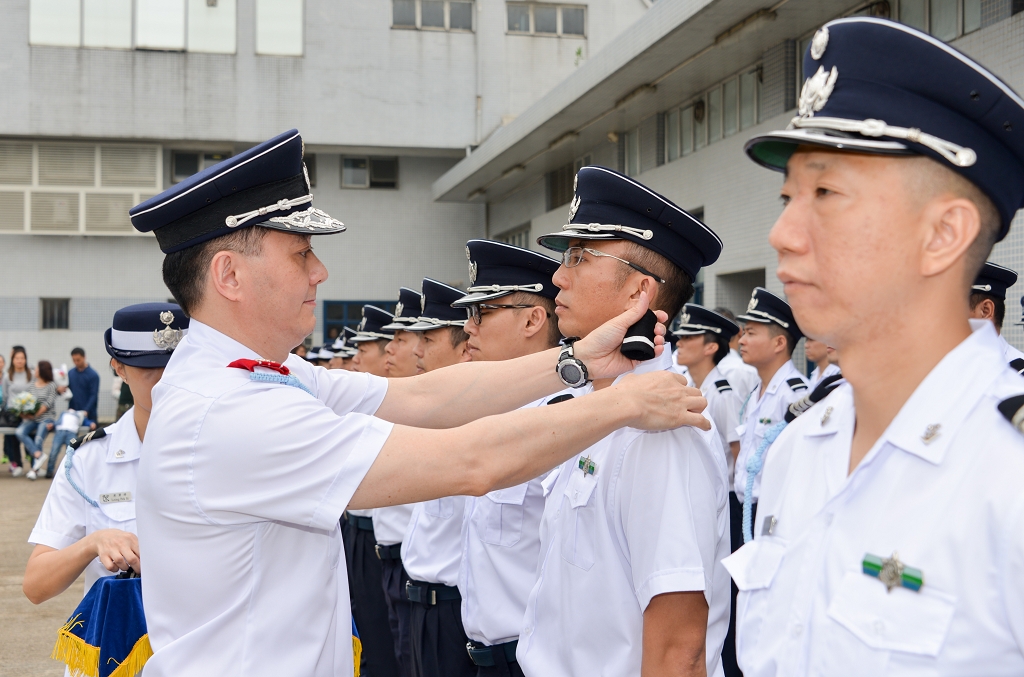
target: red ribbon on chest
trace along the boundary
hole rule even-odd
[[[250,372],[254,371],[256,367],[261,367],[275,371],[286,376],[290,374],[289,368],[279,363],[267,360],[238,359],[227,365],[230,368],[235,368],[244,369]]]

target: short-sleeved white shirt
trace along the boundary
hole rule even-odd
[[[728,624],[731,585],[720,561],[730,551],[726,464],[716,432],[685,427],[653,434],[630,428],[618,430],[559,467],[543,518],[539,577],[531,591],[517,652],[517,659],[528,677],[548,677],[641,674],[643,612],[656,595],[682,591],[703,591],[709,607],[706,654],[708,675],[722,675],[720,655]],[[668,354],[638,366],[634,373],[670,368]],[[597,467],[595,473],[585,475],[578,465],[581,457],[589,457]]]
[[[705,378],[701,385],[701,391],[708,403],[706,413],[714,422],[729,470],[730,484],[734,471],[734,461],[730,446],[730,443],[739,441],[739,435],[736,429],[739,424],[739,415],[743,405],[743,401],[729,380],[716,366]]]
[[[415,504],[402,504],[398,505],[374,509],[372,515],[375,539],[378,545],[395,545],[401,543],[408,528]]]
[[[841,373],[839,365],[831,363],[828,363],[823,371],[819,367],[815,367],[812,371],[808,381],[809,390],[813,390],[821,381],[830,376]]]
[[[755,453],[767,430],[784,421],[789,404],[809,393],[805,378],[790,360],[785,363],[773,376],[763,394],[756,390],[748,397],[743,410],[743,422],[736,428],[740,438],[740,450],[735,464],[734,483],[734,490],[740,503],[744,502],[747,477],[747,462]],[[754,502],[759,499],[762,472],[755,476],[752,490]],[[771,447],[764,452],[762,468],[766,467],[771,451]]]
[[[117,529],[136,534],[136,483],[141,446],[133,416],[133,409],[129,409],[119,421],[105,428],[105,437],[84,443],[72,455],[71,477],[75,484],[99,506],[94,508],[68,481],[64,463],[60,464],[36,523],[28,539],[30,543],[43,545],[59,550],[74,544],[89,534],[106,529]],[[85,592],[101,577],[112,575],[95,557],[85,568]]]
[[[352,675],[353,668],[349,593],[338,519],[390,433],[392,425],[371,416],[385,396],[387,380],[365,374],[315,367],[291,354],[285,364],[314,394],[286,384],[252,381],[247,370],[226,367],[234,360],[259,358],[250,349],[193,318],[188,335],[177,348],[153,394],[154,407],[145,438],[139,470],[138,527],[144,571],[143,598],[151,644],[155,652],[145,667],[147,677],[182,677],[190,675]]]
[[[415,504],[407,531],[402,542],[401,555],[406,572],[412,580],[455,587],[458,583],[461,554],[461,531],[466,501],[466,496],[451,496]]]
[[[1024,358],[1024,352],[1021,351],[1008,343],[1003,335],[999,335],[998,338],[1003,352],[1004,360],[1008,363],[1019,358]]]
[[[843,385],[791,424],[772,446],[772,461],[765,471],[753,540],[725,561],[740,590],[737,611],[737,654],[745,677],[798,677],[806,675],[983,675],[987,677],[1024,674],[1024,491],[1024,438],[996,409],[1001,400],[1024,392],[1020,377],[1006,366],[996,334],[988,321],[972,321],[974,333],[946,356],[924,379],[852,474],[848,472],[855,417],[852,387]],[[902,564],[922,570],[925,585],[917,592],[898,586],[888,593],[885,584],[861,570],[867,553],[888,559],[896,551]],[[764,534],[764,521],[776,519],[771,535]]]
[[[535,582],[540,549],[540,522],[545,505],[544,486],[545,474],[526,483],[488,493],[482,497],[467,497],[461,536],[462,550],[458,585],[462,598],[462,620],[466,634],[470,639],[490,646],[518,639],[529,594]],[[545,405],[556,394],[526,405],[523,409]]]

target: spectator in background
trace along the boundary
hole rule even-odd
[[[28,479],[35,480],[39,468],[48,460],[43,454],[43,447],[46,436],[54,427],[54,409],[57,393],[50,362],[41,359],[36,368],[36,377],[26,390],[35,396],[37,403],[36,414],[22,414],[23,421],[15,433],[25,447],[26,457],[34,459],[31,468],[26,475]]]
[[[12,348],[10,364],[3,376],[2,391],[5,408],[17,396],[28,389],[32,382],[31,372],[28,366],[26,350],[23,346],[17,345]],[[4,451],[9,460],[9,469],[12,475],[17,477],[23,474],[21,444],[17,437],[9,435],[5,437]],[[11,421],[12,427],[21,426],[21,420]]]
[[[118,394],[118,401],[115,420],[119,420],[129,409],[134,406],[134,397],[127,382],[121,381]]]
[[[97,412],[98,396],[100,380],[98,373],[90,367],[86,360],[85,351],[80,347],[76,347],[70,352],[75,368],[68,373],[68,387],[58,387],[58,392],[62,393],[69,387],[71,391],[71,399],[68,405],[69,409],[85,412],[85,417],[92,421],[98,420]]]

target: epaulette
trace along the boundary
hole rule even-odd
[[[733,390],[728,380],[723,379],[715,382],[714,384],[719,392],[722,393]]]
[[[92,440],[101,439],[106,436],[106,432],[104,428],[97,428],[97,429],[89,432],[81,438],[76,437],[69,442],[69,445],[74,451],[84,444]]]
[[[1024,358],[1016,358],[1009,362],[1009,366],[1013,369],[1019,374],[1024,375]]]
[[[566,394],[559,395],[553,398],[546,402],[547,405],[549,405],[567,401],[575,398],[573,395],[568,393],[564,393]]]
[[[1024,434],[1024,394],[1011,397],[1000,402],[997,408],[1000,412],[1018,431]]]
[[[798,392],[807,389],[808,387],[806,383],[803,379],[796,377],[786,380],[789,386],[794,392]]]

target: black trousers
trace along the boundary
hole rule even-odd
[[[495,665],[488,667],[477,667],[476,677],[525,677],[522,669],[517,662],[507,662],[503,654],[495,657]]]
[[[738,666],[736,652],[736,610],[738,590],[735,583],[731,583],[731,609],[729,626],[722,652],[723,670],[726,677],[742,677],[742,673]],[[730,514],[731,551],[735,553],[743,544],[742,521],[743,506],[740,502],[735,492],[729,492]],[[752,505],[754,518],[751,523],[756,523],[756,514],[757,502]]]
[[[405,594],[405,585],[409,578],[400,559],[386,559],[381,562],[383,577],[383,589],[388,611],[388,616],[394,642],[394,649],[401,677],[413,677],[412,649],[411,644],[411,603]]]
[[[430,606],[419,603],[412,603],[411,613],[412,629],[412,652],[415,677],[477,677],[477,668],[470,659],[466,647],[468,642],[461,617],[461,600],[446,600]]]
[[[399,670],[395,655],[387,608],[381,584],[382,574],[381,563],[375,552],[376,541],[372,530],[360,529],[350,522],[343,531],[353,614],[362,645],[362,657],[360,674],[369,677],[399,677]]]
[[[22,462],[21,443],[14,434],[4,435],[4,453],[12,466],[22,466]]]

